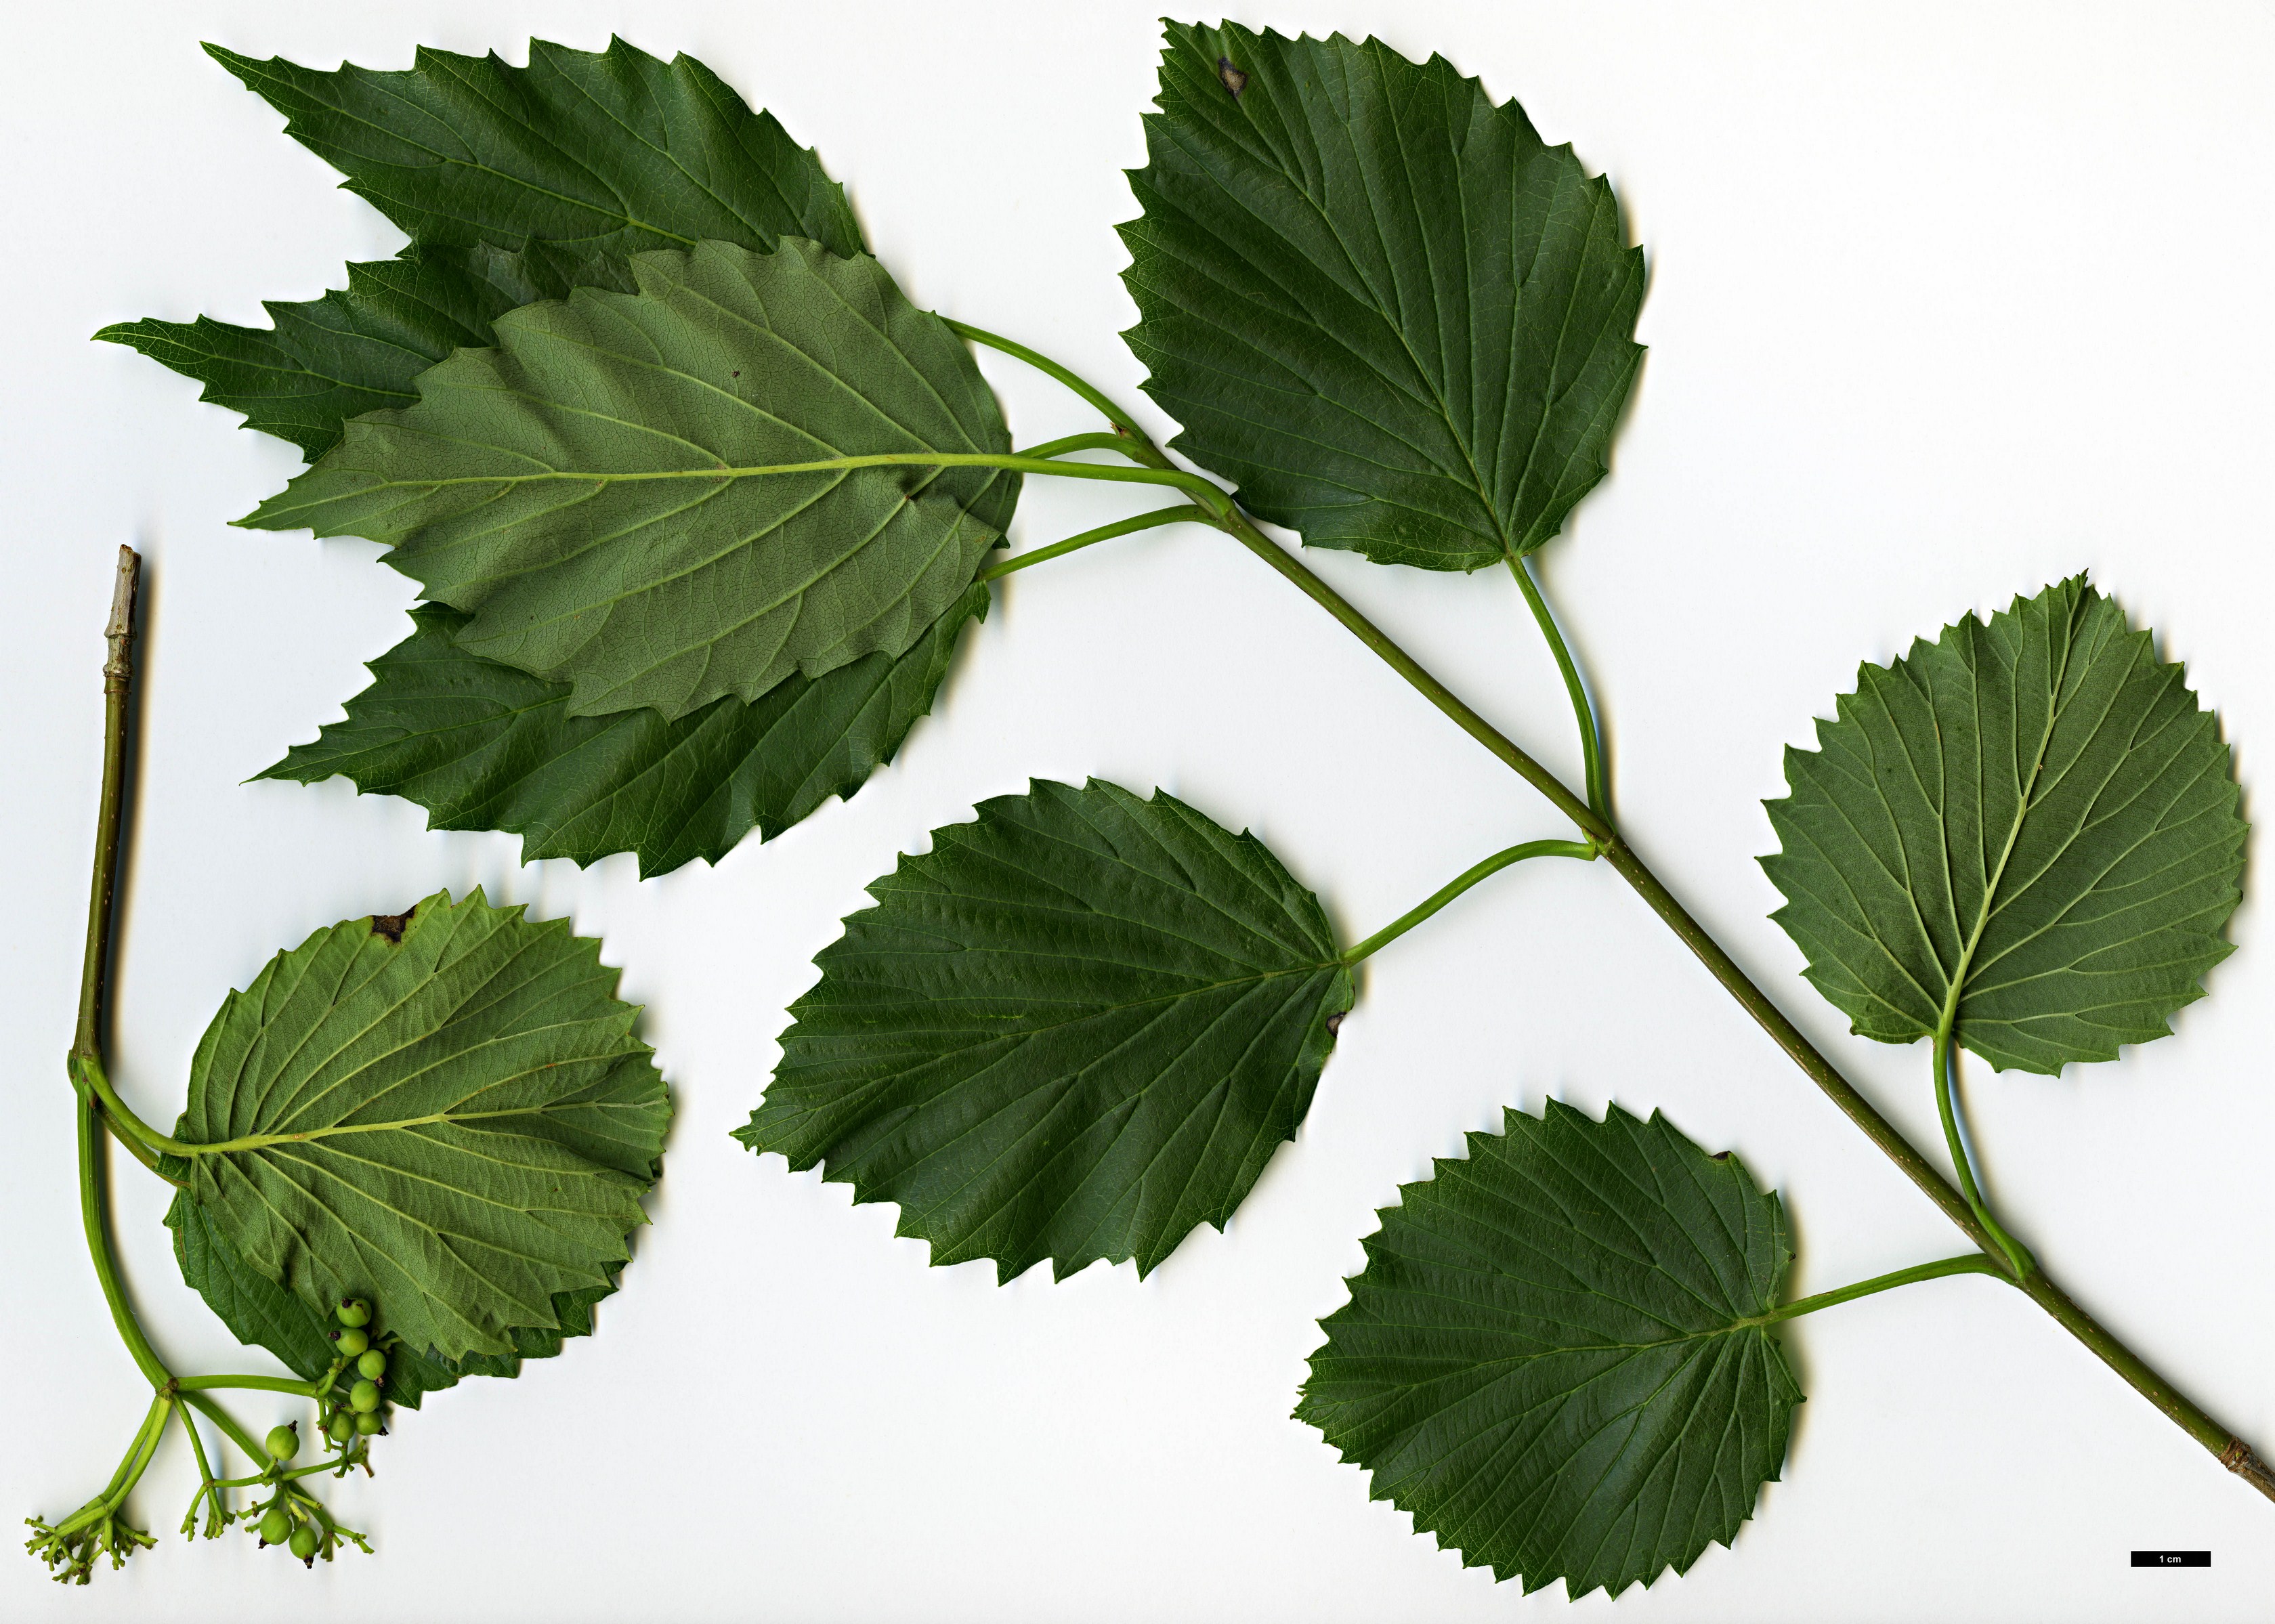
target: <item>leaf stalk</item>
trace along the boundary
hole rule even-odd
[[[1854,1300],[1920,1281],[1967,1273],[1984,1273],[2013,1284],[2002,1263],[1985,1253],[1977,1251],[1912,1266],[1788,1303],[1768,1313],[1739,1322],[1742,1325],[1767,1325],[1794,1318]]]
[[[1588,804],[1608,825],[1612,820],[1607,767],[1601,738],[1601,728],[1590,695],[1549,607],[1523,556],[1511,555],[1507,563],[1557,664],[1573,708],[1582,746]]]
[[[1039,548],[1000,562],[980,571],[976,579],[985,583],[1110,539],[1152,528],[1183,522],[1215,523],[1214,515],[1196,504],[1180,503],[1105,525]]]
[[[1514,845],[1483,859],[1393,922],[1345,951],[1341,962],[1354,966],[1442,910],[1453,901],[1492,874],[1528,858],[1553,856],[1592,862],[1599,853],[1594,843],[1547,838]]]
[[[2000,1226],[1990,1211],[1980,1187],[1965,1135],[1962,1134],[1956,1091],[1956,1056],[1950,1027],[1947,1021],[1934,1036],[1932,1046],[1935,1095],[1941,1123],[1962,1193],[1976,1218],[1999,1244],[2018,1281],[2038,1268],[2035,1257]]]

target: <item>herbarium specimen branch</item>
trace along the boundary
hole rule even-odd
[[[1271,851],[1166,795],[1039,782],[931,835],[823,954],[743,1142],[893,1203],[939,1264],[987,1257],[1003,1274],[1129,1258],[1147,1273],[1199,1222],[1223,1224],[1304,1116],[1364,961],[1497,872],[1543,856],[1606,864],[1976,1250],[1795,1302],[1780,1302],[1792,1247],[1779,1197],[1655,1115],[1512,1113],[1387,1210],[1297,1410],[1442,1543],[1526,1584],[1621,1590],[1730,1539],[1782,1462],[1796,1386],[1772,1327],[1855,1296],[1962,1272],[2012,1283],[2233,1471],[2275,1498],[2267,1465],[2062,1293],[1987,1199],[1961,1117],[1956,1053],[2047,1073],[2159,1036],[2226,948],[2245,835],[2227,752],[2176,668],[2081,577],[1863,671],[1768,811],[1786,849],[1766,863],[1811,979],[1869,1038],[1926,1045],[1954,1184],[1810,1043],[1652,872],[1618,824],[1600,718],[1530,561],[1598,481],[1636,371],[1643,268],[1609,185],[1439,57],[1417,64],[1379,43],[1171,25],[1127,243],[1146,391],[1182,427],[1175,461],[1108,395],[1030,345],[911,306],[816,158],[693,60],[532,43],[527,67],[423,49],[409,72],[315,71],[212,50],[412,240],[316,302],[271,306],[272,329],[147,321],[107,329],[306,452],[313,465],[243,523],[378,540],[428,600],[339,721],[265,774],[409,796],[437,827],[518,832],[525,860],[634,851],[648,875],[772,835],[864,783],[925,714],[992,581],[1118,537],[1183,522],[1226,533],[1332,616],[1573,826],[1496,852],[1355,946]],[[1510,572],[1566,688],[1584,765],[1576,790],[1497,729],[1261,525],[1391,565]],[[1175,502],[999,558],[1026,477],[1164,487]],[[1017,449],[968,345],[994,349],[1071,389],[1107,427]],[[246,1275],[275,1281],[289,1235],[268,1235]],[[179,1151],[113,1107],[153,1159]]]

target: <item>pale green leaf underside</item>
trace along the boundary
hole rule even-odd
[[[321,1316],[345,1295],[371,1297],[389,1329],[444,1362],[524,1352],[520,1333],[572,1333],[560,1298],[580,1313],[612,1288],[659,1159],[669,1103],[646,1048],[631,1033],[636,1009],[614,998],[615,976],[563,921],[530,924],[518,908],[492,909],[478,891],[460,903],[441,892],[402,919],[347,920],[272,960],[246,992],[231,993],[199,1045],[178,1137],[211,1149],[189,1157],[190,1194],[253,1269]]]
[[[1788,902],[1774,916],[1808,957],[1807,977],[1868,1037],[1897,1043],[1932,1035],[1948,1013],[1959,1041],[1998,1067],[2055,1074],[2067,1061],[2114,1059],[2120,1046],[2166,1035],[2171,1014],[2202,993],[2201,977],[2231,950],[2220,933],[2239,901],[2246,831],[2227,749],[2175,665],[2158,661],[2150,633],[2128,631],[2122,610],[2075,577],[1983,622],[1969,617],[1886,668],[1863,666],[1856,693],[1839,697],[1836,721],[1818,723],[1818,750],[1786,752],[1788,797],[1766,804],[1783,849],[1763,865]]]
[[[432,828],[503,830],[522,835],[524,862],[563,857],[584,865],[618,851],[636,851],[643,877],[664,873],[696,858],[716,863],[755,827],[768,840],[835,795],[850,797],[896,751],[931,706],[966,624],[986,613],[988,589],[975,584],[914,646],[896,658],[875,653],[813,680],[793,675],[752,703],[726,698],[673,722],[646,708],[586,719],[569,714],[570,688],[467,653],[452,636],[466,617],[441,605],[415,609],[413,635],[371,663],[373,684],[346,703],[347,716],[258,776],[311,782],[345,774],[364,792],[404,796],[427,809]]]
[[[856,1200],[898,1202],[901,1234],[930,1241],[935,1265],[991,1258],[1006,1280],[1047,1258],[1060,1278],[1100,1258],[1153,1269],[1200,1222],[1221,1227],[1306,1111],[1352,987],[1319,904],[1252,835],[1235,835],[1165,793],[1146,800],[1095,779],[1082,789],[1037,780],[1029,794],[982,803],[976,821],[934,830],[932,849],[869,887],[878,904],[847,918],[844,936],[817,958],[821,981],[795,1004],[773,1084],[738,1139],[854,1186]]]
[[[848,256],[865,248],[842,191],[767,113],[751,110],[701,64],[683,55],[667,64],[616,40],[599,54],[532,41],[528,68],[424,49],[408,72],[375,72],[350,65],[329,73],[208,48],[215,57],[289,118],[287,131],[350,176],[349,183],[415,238],[397,260],[349,266],[348,288],[300,303],[266,302],[272,328],[150,319],[104,328],[96,337],[128,345],[205,385],[202,398],[246,414],[246,426],[292,441],[313,460],[337,443],[349,418],[416,402],[416,375],[457,348],[491,344],[491,322],[514,306],[587,285],[630,290],[629,254],[715,238],[767,252],[785,235],[811,238]]]
[[[963,594],[1017,502],[1017,477],[994,469],[908,466],[780,470],[858,455],[1006,453],[1009,432],[965,346],[938,318],[914,310],[873,259],[837,259],[814,245],[789,238],[770,255],[718,243],[636,257],[637,295],[592,290],[519,309],[495,322],[498,349],[460,351],[419,377],[420,404],[357,419],[343,442],[243,523],[371,538],[433,598],[472,615],[457,640],[472,652],[573,686],[573,715],[650,706],[674,720],[727,695],[752,700],[795,672],[815,678],[871,653],[903,653]]]
[[[1553,1101],[1541,1119],[1508,1110],[1502,1135],[1470,1134],[1468,1159],[1437,1160],[1432,1179],[1401,1187],[1400,1205],[1384,1210],[1348,1303],[1320,1323],[1329,1340],[1312,1357],[1297,1415],[1372,1477],[1372,1494],[1412,1514],[1417,1530],[1531,1591],[1562,1577],[1571,1598],[1686,1571],[1710,1543],[1729,1544],[1783,1462],[1799,1387],[1763,1317],[1774,1308],[1792,1250],[1782,1205],[1728,1155],[1710,1157],[1656,1114],[1646,1123],[1614,1106],[1601,1124]]]
[[[185,1191],[177,1195],[164,1220],[174,1234],[176,1258],[185,1279],[242,1343],[266,1348],[303,1379],[320,1379],[336,1351],[331,1338],[337,1324],[329,1313],[320,1313],[251,1266],[213,1220]],[[564,1337],[591,1334],[593,1303],[614,1289],[614,1285],[554,1295],[559,1328],[516,1327],[513,1354],[471,1355],[460,1361],[443,1361],[404,1344],[390,1351],[385,1394],[389,1403],[416,1409],[426,1394],[448,1388],[467,1375],[516,1377],[525,1357],[549,1357],[561,1352]]]
[[[1440,57],[1417,66],[1383,44],[1168,24],[1157,112],[1145,119],[1149,165],[1130,174],[1142,216],[1120,229],[1133,261],[1124,278],[1143,318],[1125,336],[1152,374],[1145,389],[1184,429],[1173,443],[1198,463],[1236,482],[1247,507],[1317,545],[1355,549],[1379,562],[1470,570],[1538,548],[1606,472],[1606,449],[1643,352],[1631,340],[1645,278],[1606,182],[1588,177],[1568,147],[1546,147],[1515,102],[1498,104]]]

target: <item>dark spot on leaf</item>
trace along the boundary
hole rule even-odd
[[[1726,1161],[1730,1159],[1732,1152],[1727,1150],[1723,1152],[1713,1153],[1712,1159],[1719,1161]]]
[[[375,915],[372,917],[371,928],[374,934],[383,937],[390,942],[398,944],[416,907],[399,915]]]
[[[1325,1023],[1327,1033],[1332,1036],[1337,1033],[1347,1012],[1339,1012],[1328,1016]]]
[[[740,374],[739,369],[736,369],[729,374],[734,377],[739,377]]]
[[[1218,73],[1221,79],[1233,96],[1237,99],[1248,82],[1248,74],[1233,65],[1228,57],[1221,57],[1218,64]]]

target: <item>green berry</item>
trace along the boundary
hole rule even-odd
[[[370,1346],[369,1337],[364,1330],[358,1328],[348,1328],[338,1333],[336,1341],[339,1352],[351,1358],[363,1354]]]
[[[292,1524],[288,1514],[280,1506],[269,1509],[262,1517],[259,1525],[259,1534],[262,1545],[283,1545],[291,1535]]]
[[[289,1461],[298,1453],[300,1442],[296,1423],[276,1426],[269,1431],[264,1441],[267,1453],[276,1461]]]
[[[363,1352],[357,1361],[356,1368],[362,1377],[376,1381],[384,1374],[387,1367],[387,1358],[381,1350],[374,1348]]]
[[[326,1433],[334,1442],[344,1444],[357,1431],[356,1419],[349,1411],[342,1410],[333,1413],[326,1425]]]
[[[375,1412],[381,1401],[380,1391],[374,1382],[368,1379],[360,1379],[353,1384],[349,1395],[349,1403],[355,1411],[365,1414]]]
[[[345,1299],[335,1312],[342,1326],[352,1329],[363,1327],[370,1322],[372,1312],[370,1303],[362,1299]]]
[[[360,1413],[356,1416],[353,1424],[356,1433],[367,1437],[381,1433],[384,1429],[384,1423],[381,1416],[375,1411]]]
[[[289,1548],[292,1555],[311,1563],[317,1552],[319,1542],[318,1535],[313,1527],[304,1524],[291,1532]]]

